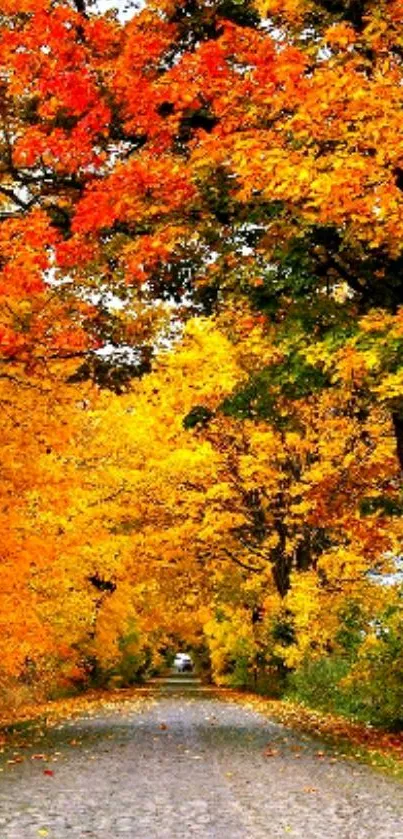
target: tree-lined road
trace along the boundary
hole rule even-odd
[[[333,756],[319,741],[293,733],[249,708],[223,701],[209,689],[200,689],[195,681],[184,676],[182,691],[175,690],[177,683],[157,686],[148,700],[106,707],[104,711],[78,720],[66,720],[41,736],[31,737],[29,746],[18,750],[12,745],[2,753],[0,788],[0,839],[71,839],[76,836],[85,839],[182,839],[193,836],[215,839],[272,839],[289,836],[298,839],[399,839],[403,836],[403,785],[362,766]]]

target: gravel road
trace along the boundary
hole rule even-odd
[[[287,836],[300,839],[403,839],[403,785],[364,766],[335,756],[330,749],[311,737],[295,734],[248,708],[223,701],[189,681],[187,690],[171,690],[168,683],[143,702],[108,707],[101,713],[63,722],[42,734],[30,735],[28,744],[17,749],[15,743],[2,753],[0,763],[0,839],[73,839],[77,837],[97,839],[186,839],[193,836],[208,839],[270,839]]]

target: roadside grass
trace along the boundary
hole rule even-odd
[[[247,706],[280,723],[287,727],[319,738],[332,749],[332,755],[341,758],[352,758],[403,780],[403,732],[393,733],[372,726],[368,724],[348,719],[344,717],[323,712],[313,709],[302,703],[289,700],[270,699],[248,692],[226,688],[217,688],[217,694],[226,701],[234,701]]]
[[[38,726],[51,726],[65,719],[72,719],[82,716],[92,716],[100,712],[111,712],[118,706],[128,706],[132,710],[140,706],[152,696],[153,690],[145,686],[129,688],[122,688],[114,691],[97,689],[89,691],[78,696],[38,703],[29,704],[0,712],[0,746],[6,744],[9,738],[17,734],[22,734]]]

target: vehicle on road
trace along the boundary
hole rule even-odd
[[[186,653],[177,653],[174,658],[173,665],[177,672],[192,672],[193,668],[193,662],[190,655]]]

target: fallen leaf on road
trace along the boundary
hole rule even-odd
[[[279,754],[279,750],[277,749],[273,749],[269,747],[265,749],[264,753],[263,753],[265,757],[273,757],[278,755]]]
[[[38,829],[37,834],[42,837],[45,837],[49,835],[49,831],[45,828],[40,828],[42,829]]]
[[[44,775],[49,776],[54,776],[54,772],[53,770],[45,769],[43,772]]]
[[[161,731],[162,730],[167,730],[168,726],[167,727],[166,723],[161,723],[159,727]]]
[[[306,793],[316,793],[317,791],[317,789],[313,787],[311,787],[307,786],[309,787],[304,787],[303,791]]]

